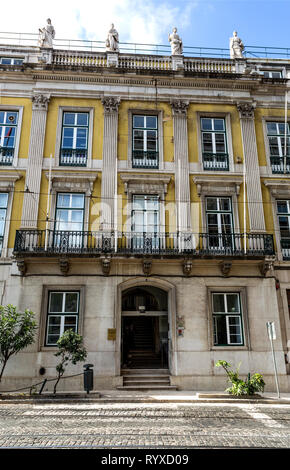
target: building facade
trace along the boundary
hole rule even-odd
[[[1,385],[2,389],[21,387],[55,375],[57,340],[66,329],[71,328],[83,335],[89,362],[94,364],[95,390],[122,387],[125,373],[155,369],[169,374],[170,384],[186,390],[224,390],[226,376],[214,366],[217,360],[223,359],[240,368],[241,375],[258,372],[264,375],[267,390],[275,390],[272,356],[266,325],[268,321],[275,321],[276,339],[274,343],[280,389],[285,392],[290,391],[290,321],[289,317],[290,287],[290,135],[287,118],[285,127],[285,103],[290,75],[290,61],[281,59],[218,59],[121,53],[117,51],[85,52],[40,47],[0,46],[0,174],[1,248],[0,271],[1,303],[17,305],[21,311],[28,307],[36,313],[38,331],[35,343],[9,361]],[[59,388],[77,390],[82,388],[80,377],[65,380]],[[68,369],[69,374],[82,371],[80,366]]]

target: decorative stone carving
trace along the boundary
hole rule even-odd
[[[142,265],[144,275],[147,276],[149,276],[151,272],[152,268],[152,260],[144,257]]]
[[[67,275],[69,270],[70,265],[69,263],[69,259],[65,257],[61,257],[59,260],[59,264],[60,270],[63,275]]]
[[[55,37],[55,30],[52,24],[51,23],[51,18],[47,19],[47,24],[44,28],[40,28],[39,31],[39,47],[46,48],[53,48],[53,40]]]
[[[108,276],[110,272],[111,266],[111,258],[109,257],[101,257],[101,263],[102,271],[105,276]]]
[[[50,98],[49,96],[41,94],[35,94],[32,98],[32,106],[33,110],[40,110],[47,111],[48,105]]]
[[[106,50],[112,52],[119,52],[119,35],[117,31],[114,27],[114,24],[111,24],[111,28],[108,32],[107,38],[106,41]]]
[[[188,276],[189,275],[191,274],[192,268],[192,260],[190,259],[184,259],[183,262],[183,273]]]
[[[254,119],[254,111],[255,107],[254,103],[244,102],[242,102],[237,104],[237,107],[240,114],[240,118],[243,119]]]
[[[120,97],[103,97],[102,99],[102,103],[104,107],[104,112],[107,113],[117,113],[120,102]]]
[[[261,274],[264,276],[266,276],[266,275],[269,271],[273,269],[273,265],[275,260],[275,256],[271,257],[266,257],[263,261],[263,263],[259,266]]]
[[[187,113],[188,105],[189,107],[189,103],[188,101],[180,100],[172,100],[171,103],[172,108],[174,116],[179,116],[186,117]]]
[[[19,271],[22,277],[23,276],[27,273],[26,272],[27,269],[25,261],[22,259],[17,259],[17,266]]]
[[[183,51],[183,45],[182,41],[180,37],[177,33],[177,29],[178,28],[174,27],[171,34],[169,32],[168,37],[168,39],[170,43],[171,47],[171,51],[172,55],[182,55]]]
[[[162,175],[141,175],[121,174],[121,179],[124,184],[124,190],[126,194],[153,194],[151,193],[159,194],[162,199],[167,192],[168,184],[170,183],[171,177]]]
[[[232,266],[232,262],[230,261],[226,261],[224,260],[220,265],[220,267],[221,271],[224,276],[228,276],[230,272]]]
[[[237,36],[237,32],[235,30],[233,33],[233,37],[230,38],[230,55],[231,59],[243,59],[244,57],[242,53],[244,49],[244,45],[241,39]]]
[[[240,176],[233,176],[226,179],[221,176],[211,175],[209,176],[197,176],[193,177],[193,181],[197,186],[197,192],[199,197],[202,195],[219,195],[222,193],[230,196],[234,195],[238,196],[240,192],[240,188],[243,182],[243,178]]]

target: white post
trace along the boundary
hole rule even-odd
[[[244,253],[245,255],[247,251],[247,247],[246,230],[246,171],[245,158],[244,156],[243,167],[243,178],[244,196],[244,212],[243,210],[244,216]]]
[[[178,159],[178,200],[177,204],[178,212],[178,243],[179,253],[181,250],[181,240],[180,236],[181,222],[181,167],[180,156]]]
[[[117,234],[118,228],[118,212],[117,214],[118,208],[118,190],[117,192],[118,184],[118,180],[117,182],[118,174],[118,160],[116,161],[115,180],[115,189],[114,208],[114,219],[115,245],[115,252],[117,252],[118,233]]]
[[[50,201],[51,185],[51,181],[52,163],[52,154],[50,154],[49,174],[48,189],[47,198],[47,202],[46,221],[45,240],[45,251],[47,251],[48,237],[48,229],[50,218]]]
[[[267,322],[266,325],[267,325],[269,340],[270,338],[271,349],[273,361],[275,378],[276,385],[277,391],[277,397],[280,398],[280,394],[279,387],[277,369],[275,356],[273,343],[273,339],[277,339],[276,338],[274,327],[274,322]]]
[[[286,170],[287,158],[286,159],[287,153],[287,124],[288,100],[288,91],[286,91],[285,94],[285,119],[284,138],[284,167],[283,171],[285,175],[286,174]]]

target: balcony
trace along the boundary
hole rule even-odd
[[[0,147],[0,165],[7,165],[11,166],[13,162],[14,154],[14,148],[2,147]]]
[[[203,153],[203,168],[204,170],[215,171],[229,171],[229,163],[228,154],[224,153],[215,154],[213,153]]]
[[[286,168],[285,165],[285,157],[273,156],[270,157],[272,172],[274,174],[289,174],[290,172],[290,156],[287,156],[286,159]]]
[[[156,151],[133,150],[132,155],[132,167],[135,168],[143,168],[154,169],[158,169],[159,165],[159,153]]]
[[[59,255],[98,256],[102,254],[128,255],[140,256],[144,255],[171,256],[180,256],[189,255],[199,257],[217,257],[221,256],[242,257],[262,257],[274,254],[273,235],[269,234],[219,234],[169,233],[109,232],[34,230],[17,230],[16,234],[14,252],[16,256],[44,255],[48,256]]]
[[[87,165],[87,149],[61,149],[60,154],[60,166],[69,166],[86,167]]]

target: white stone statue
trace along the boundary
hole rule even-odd
[[[108,35],[106,41],[106,47],[107,51],[115,52],[119,52],[119,35],[117,31],[114,27],[114,24],[111,24],[111,28],[108,33]]]
[[[183,51],[183,45],[182,41],[180,37],[177,33],[177,28],[175,27],[170,35],[169,33],[168,35],[168,39],[171,45],[171,49],[172,55],[182,55]]]
[[[39,29],[39,46],[45,48],[53,48],[53,40],[55,36],[55,30],[52,24],[51,23],[51,19],[47,19],[47,23],[46,27]]]
[[[231,59],[242,58],[244,58],[242,52],[244,49],[244,45],[241,39],[237,36],[237,32],[235,30],[233,33],[233,37],[230,38],[230,55]]]

